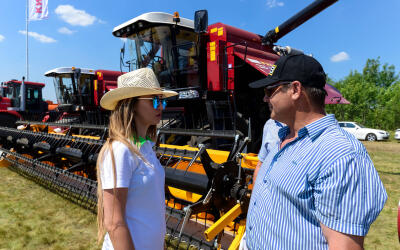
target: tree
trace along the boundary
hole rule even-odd
[[[355,71],[351,71],[349,75],[342,80],[335,83],[329,79],[332,83],[351,104],[347,105],[328,105],[327,112],[335,114],[338,120],[346,120],[359,122],[369,127],[372,127],[392,130],[400,126],[400,85],[399,76],[395,71],[395,67],[386,63],[381,68],[380,59],[368,59],[362,73]]]

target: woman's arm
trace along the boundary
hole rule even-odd
[[[105,189],[103,193],[104,219],[105,227],[110,237],[113,246],[115,250],[124,249],[134,249],[133,241],[130,234],[129,229],[124,219],[125,215],[125,209],[127,198],[128,188],[116,188],[115,197],[113,189]]]

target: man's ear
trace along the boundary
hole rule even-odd
[[[301,82],[297,81],[293,81],[291,84],[291,88],[290,90],[292,95],[292,99],[294,100],[298,100],[302,94],[303,91]]]

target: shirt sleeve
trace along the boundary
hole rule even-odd
[[[279,142],[280,140],[278,133],[279,130],[282,126],[282,124],[278,122],[271,119],[269,119],[265,124],[263,129],[263,133],[262,142],[260,150],[258,154],[259,161],[263,162],[267,156],[270,150],[268,149],[269,144],[273,144]]]
[[[263,162],[264,161],[266,157],[268,152],[267,151],[266,139],[267,135],[269,132],[269,121],[271,120],[268,120],[264,125],[263,130],[262,141],[260,150],[258,154],[259,161]]]
[[[115,160],[116,182],[116,188],[124,188],[129,187],[130,183],[133,173],[138,166],[138,162],[137,158],[133,156],[131,152],[127,146],[120,142],[114,142],[112,146]],[[102,189],[110,189],[114,188],[114,174],[112,166],[112,160],[111,155],[109,150],[106,150],[103,162],[100,167],[101,167],[101,173]]]
[[[372,222],[376,219],[383,207],[387,199],[387,195],[382,183],[376,170],[373,165],[371,160],[367,154],[363,155],[352,153],[337,160],[325,168],[316,180],[314,188],[315,210],[315,214],[320,223],[334,230],[347,234],[362,236],[366,235]]]

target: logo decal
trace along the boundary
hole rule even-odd
[[[272,65],[270,69],[270,71],[268,75],[273,75],[274,70],[276,69],[276,65]]]

